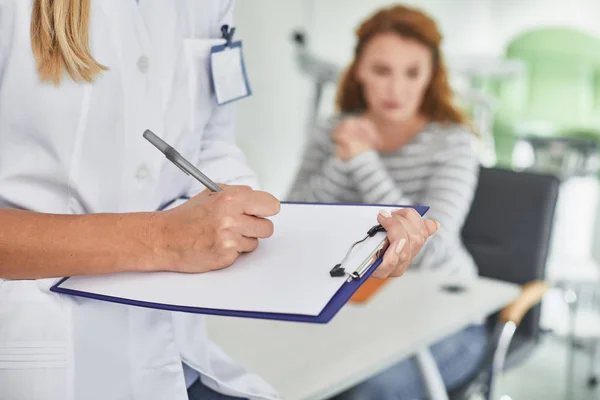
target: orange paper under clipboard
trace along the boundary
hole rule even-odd
[[[384,285],[388,283],[389,279],[381,279],[369,278],[366,282],[362,284],[360,288],[354,293],[349,302],[356,303],[365,303],[371,299]]]

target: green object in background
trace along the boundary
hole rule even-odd
[[[494,126],[494,135],[499,166],[510,168],[513,148],[518,136],[565,136],[582,134],[600,141],[600,38],[584,32],[568,28],[541,28],[523,33],[511,41],[507,47],[505,56],[509,59],[519,59],[525,64],[525,73],[520,78],[501,83],[490,81],[485,83],[485,90],[499,99]]]

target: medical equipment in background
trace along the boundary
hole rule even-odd
[[[309,118],[309,124],[313,122],[317,119],[318,113],[322,98],[324,89],[329,85],[335,85],[339,79],[341,72],[341,67],[334,63],[321,59],[310,52],[308,48],[306,34],[300,30],[293,33],[293,40],[296,45],[296,59],[301,71],[310,77],[314,82],[314,92],[311,107],[312,112]]]

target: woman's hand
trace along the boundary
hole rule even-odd
[[[222,186],[224,190],[220,192],[204,191],[178,207],[159,213],[156,226],[158,227],[157,242],[158,259],[163,260],[158,269],[175,270],[179,272],[203,272],[220,269],[230,266],[241,254],[255,250],[258,245],[258,239],[271,237],[274,230],[273,223],[266,218],[279,214],[280,202],[272,195],[243,186]]]
[[[360,117],[350,117],[341,122],[332,134],[332,138],[335,144],[336,156],[342,160],[347,161],[362,153],[373,150],[377,150],[380,146],[380,137],[374,124],[366,118]]]
[[[381,264],[373,274],[373,278],[383,279],[389,277],[397,277],[403,274],[412,260],[422,248],[428,238],[436,232],[439,228],[439,223],[431,220],[426,220],[422,218],[418,212],[411,208],[406,208],[390,213],[383,210],[378,217],[378,221],[387,231],[390,245],[384,256]]]

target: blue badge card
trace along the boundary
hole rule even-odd
[[[228,29],[227,25],[222,26],[223,37],[226,41],[225,45],[212,46],[211,51],[210,60],[211,78],[218,105],[223,105],[252,95],[243,59],[242,45],[241,41],[231,42],[235,28]]]

